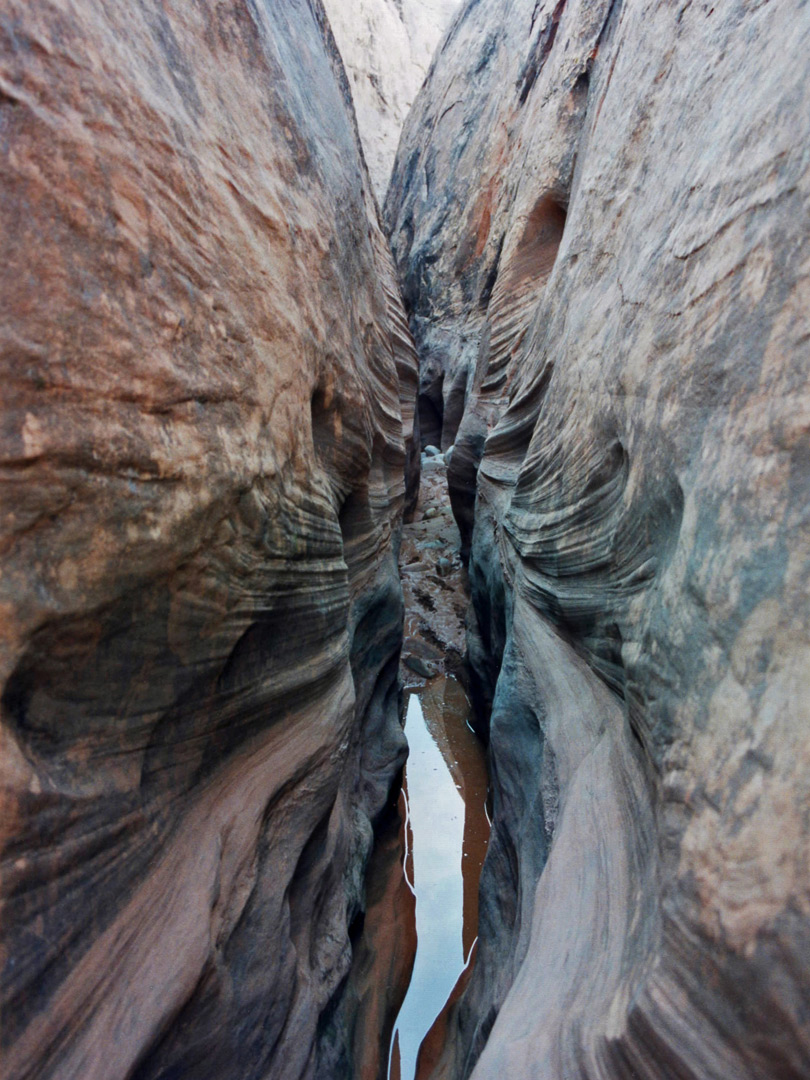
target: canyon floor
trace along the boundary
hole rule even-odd
[[[460,538],[447,495],[447,468],[444,455],[423,453],[419,498],[413,520],[404,525],[399,563],[405,603],[405,633],[400,671],[403,686],[406,690],[423,688],[430,679],[440,675],[452,675],[463,683],[467,680],[463,660],[465,649],[465,620],[468,597],[467,575],[460,556]]]
[[[412,521],[404,526],[400,562],[405,600],[405,638],[401,663],[405,729],[410,748],[397,809],[380,834],[369,871],[369,905],[362,951],[369,964],[369,987],[383,985],[395,966],[398,985],[392,997],[405,995],[392,1028],[393,1015],[381,1024],[388,1044],[388,1080],[411,1080],[427,1076],[444,1043],[448,1002],[453,1000],[471,975],[478,921],[478,885],[489,837],[489,821],[486,809],[488,781],[484,748],[470,726],[470,710],[463,659],[468,580],[459,555],[460,537],[449,506],[444,455],[423,454],[419,501]],[[383,1061],[365,1061],[368,1075],[382,1075]],[[391,962],[395,939],[401,948],[398,967]],[[371,1012],[379,1017],[383,1010],[377,1004]]]

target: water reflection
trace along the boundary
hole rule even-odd
[[[389,1080],[414,1080],[420,1045],[444,1007],[469,957],[476,936],[478,881],[488,839],[489,827],[485,811],[487,781],[483,750],[467,724],[469,706],[462,688],[452,677],[435,679],[420,695],[413,693],[407,702],[406,727],[410,750],[405,779],[407,852],[405,862],[406,874],[416,896],[417,951],[410,985],[396,1023],[389,1068]]]

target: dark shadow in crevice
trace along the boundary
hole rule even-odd
[[[444,415],[444,406],[442,397],[443,377],[441,377],[427,390],[419,393],[417,401],[421,445],[422,449],[430,445],[441,446]]]

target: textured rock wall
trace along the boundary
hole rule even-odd
[[[413,102],[427,74],[432,57],[461,0],[351,0],[323,0],[347,71],[355,106],[361,138],[374,189],[380,206],[384,201],[403,125]]]
[[[371,826],[404,755],[396,685],[402,610],[396,561],[409,427],[416,381],[415,358],[358,144],[347,81],[319,3],[243,2],[200,6],[185,0],[54,4],[6,0],[0,20],[1,367],[0,800],[3,1073],[8,1080],[315,1076],[320,1032],[350,960],[349,926],[359,911]]]
[[[805,3],[479,0],[462,11],[406,126],[385,211],[425,374],[433,372],[446,443],[456,441],[450,468],[451,492],[468,551],[475,613],[468,640],[480,705],[488,721],[496,816],[482,887],[478,963],[435,1076],[720,1080],[810,1076],[810,824],[808,530],[810,495],[810,278],[807,65],[810,11]]]

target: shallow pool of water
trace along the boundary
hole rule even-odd
[[[408,699],[405,728],[410,747],[404,782],[406,801],[406,835],[405,874],[416,898],[416,954],[410,984],[395,1025],[389,1065],[389,1080],[415,1080],[420,1045],[441,1013],[470,957],[477,931],[478,907],[478,884],[489,835],[489,824],[486,814],[487,778],[484,751],[468,724],[469,704],[460,683],[448,676],[432,680],[421,692],[413,692]]]

